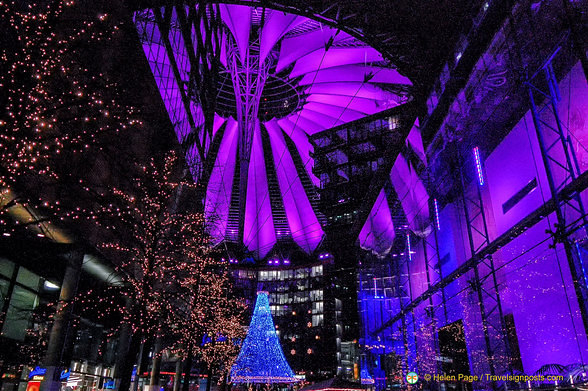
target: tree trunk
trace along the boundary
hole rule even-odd
[[[209,366],[207,370],[207,376],[206,391],[211,391],[212,377],[213,372],[211,366]]]
[[[162,338],[159,334],[155,339],[153,350],[153,354],[152,367],[150,377],[150,390],[155,391],[159,390],[160,376],[161,365],[162,357]]]
[[[120,387],[122,380],[126,375],[128,356],[132,349],[132,330],[130,322],[127,321],[122,323],[119,334],[119,342],[117,347],[116,358],[113,376],[115,383],[116,390],[120,390]],[[125,303],[125,312],[129,313],[132,308],[132,299],[126,296]],[[132,368],[130,373],[128,374],[129,380],[132,372]]]
[[[221,391],[227,391],[228,375],[226,372],[225,374],[221,375],[223,376],[222,381],[221,387]]]
[[[175,373],[173,387],[173,391],[180,391],[181,387],[182,377],[182,361],[179,357],[176,363]]]
[[[118,376],[120,376],[120,383],[118,389],[120,391],[130,391],[130,389],[132,374],[135,363],[139,362],[137,369],[137,373],[135,377],[137,383],[139,376],[139,369],[141,357],[138,362],[138,357],[141,346],[141,335],[138,331],[132,335],[130,344],[121,368],[118,372]]]
[[[187,355],[185,360],[184,361],[184,376],[183,380],[182,391],[189,391],[189,386],[191,378],[191,370],[193,359],[193,358],[190,346],[187,350]]]
[[[147,345],[147,341],[143,341],[140,346],[139,356],[138,357],[136,374],[135,381],[132,386],[131,391],[137,391],[138,389],[139,384],[140,380],[140,374],[144,372],[145,366],[146,365],[145,360],[145,352],[149,350],[151,345]]]

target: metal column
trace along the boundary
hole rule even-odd
[[[476,294],[480,310],[484,338],[485,350],[487,356],[490,375],[500,375],[511,370],[511,358],[502,308],[494,263],[492,255],[479,259],[481,260],[473,268],[474,277],[470,280],[471,288]],[[474,194],[469,194],[466,187],[463,170],[464,163],[463,159],[458,158],[459,178],[462,187],[461,193],[470,252],[472,258],[482,249],[490,244],[488,229],[483,200],[481,185],[475,184]],[[496,385],[493,381],[492,385],[495,390]],[[498,361],[502,356],[503,362]]]
[[[397,194],[390,181],[387,181],[384,186],[386,197],[392,216],[392,220],[395,230],[396,238],[394,247],[399,248],[404,248],[404,255],[396,257],[394,274],[396,277],[396,284],[395,289],[401,312],[412,300],[412,294],[410,282],[410,255],[406,237],[411,234],[408,228],[408,223]],[[409,370],[417,370],[416,355],[417,348],[416,337],[416,327],[414,319],[414,312],[410,311],[401,319],[401,331],[404,350],[404,366],[405,374]],[[414,346],[414,354],[411,354],[411,346]],[[403,241],[404,246],[401,247],[399,240]],[[412,332],[408,331],[410,326],[412,326]]]
[[[231,203],[228,227],[228,237],[239,242],[243,242],[246,199],[249,167],[254,134],[257,126],[259,126],[258,115],[259,105],[264,86],[274,59],[271,54],[262,60],[260,49],[261,37],[257,36],[254,40],[250,41],[245,54],[240,52],[235,39],[231,36],[227,41],[228,68],[231,74],[236,98],[237,112],[237,120],[239,127],[238,155],[239,159],[239,192],[238,205]],[[263,27],[265,16],[265,9],[263,9],[261,24]],[[237,222],[233,216],[238,216]]]
[[[583,271],[584,265],[579,257],[575,257],[570,235],[587,225],[586,213],[580,194],[576,192],[566,199],[560,197],[561,190],[580,175],[579,168],[572,164],[573,152],[570,143],[568,132],[561,120],[559,114],[557,104],[561,99],[557,80],[551,63],[560,50],[558,48],[540,70],[527,80],[527,84],[533,121],[539,145],[551,196],[554,202],[557,221],[553,234],[554,242],[553,247],[558,243],[562,244],[564,248],[580,310],[584,328],[588,333],[588,316],[587,312],[588,295],[585,276]]]
[[[425,262],[425,269],[427,280],[427,289],[430,289],[432,285],[436,284],[443,279],[443,275],[441,267],[441,260],[438,243],[437,222],[437,218],[434,211],[435,206],[429,208],[431,225],[433,232],[422,238],[423,253]],[[442,310],[441,316],[438,315],[433,294],[428,298],[428,304],[426,311],[430,321],[428,326],[431,331],[435,353],[440,356],[440,349],[438,335],[438,331],[439,323],[446,324],[448,319],[445,293],[445,289],[443,288],[439,291]],[[435,369],[438,374],[442,372],[439,360],[435,364]]]

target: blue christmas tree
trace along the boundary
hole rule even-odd
[[[370,385],[375,383],[374,379],[373,379],[368,370],[366,365],[362,363],[360,374],[360,380],[362,385]]]
[[[287,362],[281,347],[270,311],[267,292],[258,292],[255,308],[248,332],[236,361],[231,370],[231,382],[236,383],[291,383],[297,381],[292,370]]]

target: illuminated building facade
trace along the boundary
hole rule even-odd
[[[550,4],[506,1],[476,2],[472,16],[445,62],[413,103],[409,80],[402,78],[378,51],[338,30],[287,13],[223,4],[205,11],[216,23],[201,32],[201,39],[214,41],[209,52],[217,61],[207,62],[185,26],[186,16],[194,11],[181,5],[135,13],[136,25],[162,97],[175,119],[177,139],[185,146],[194,178],[206,188],[204,207],[213,226],[211,233],[233,256],[267,262],[283,259],[282,251],[300,251],[312,258],[321,253],[334,254],[330,285],[358,293],[347,295],[333,294],[334,311],[347,315],[356,302],[360,310],[342,321],[342,339],[334,321],[337,361],[340,367],[343,342],[360,335],[360,369],[381,389],[402,382],[405,371],[502,374],[518,371],[533,373],[549,364],[540,352],[548,345],[559,353],[550,357],[563,366],[581,365],[586,352],[586,290],[583,261],[583,207],[586,61],[578,31],[577,5],[558,7]],[[220,84],[202,85],[203,67],[219,74]],[[230,105],[219,99],[215,107],[206,106],[209,95],[231,96]],[[278,320],[284,308],[279,296],[272,304]],[[481,389],[502,386],[492,382],[476,385]],[[272,278],[288,280],[284,274],[267,274]],[[541,299],[560,307],[541,306]],[[251,278],[260,283],[260,273]],[[553,342],[566,339],[565,346]]]
[[[380,154],[371,161],[343,168],[355,180],[364,177],[353,189],[369,185],[368,173],[378,165],[389,166],[392,160],[385,158],[389,141],[401,142],[406,135],[392,130],[413,113],[409,108],[411,82],[380,52],[361,40],[361,34],[307,17],[274,9],[232,4],[176,5],[135,12],[134,20],[144,51],[195,180],[201,186],[203,207],[215,242],[234,265],[237,286],[250,301],[251,309],[258,289],[268,290],[270,305],[287,358],[294,370],[315,378],[339,375],[358,378],[357,345],[359,335],[354,261],[341,245],[332,245],[330,241],[353,244],[349,236],[342,237],[343,229],[335,229],[334,214],[321,187],[325,179],[314,167],[324,167],[325,163],[316,164],[314,157],[323,134],[335,131],[341,136],[349,123],[355,124],[376,113],[389,112],[376,129],[364,128],[364,141],[350,127],[349,143],[354,155]],[[364,199],[359,196],[347,204],[357,208]],[[258,266],[242,266],[248,264],[268,264],[271,270]]]
[[[585,151],[587,99],[586,68],[575,50],[579,43],[564,9],[553,4],[499,1],[482,3],[470,30],[464,33],[430,91],[425,114],[419,116],[420,149],[408,142],[397,158],[359,234],[358,273],[362,360],[380,390],[404,384],[404,374],[410,370],[432,374],[543,374],[554,364],[561,366],[562,384],[585,382],[585,358],[588,352],[586,305],[586,216],[584,207],[586,192]],[[466,386],[475,389],[538,387],[541,382],[494,381],[486,379]],[[444,387],[462,387],[455,382],[446,381]]]

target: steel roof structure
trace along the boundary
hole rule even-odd
[[[315,188],[320,182],[312,173],[312,146],[308,139],[309,135],[406,103],[410,98],[411,81],[398,72],[395,65],[380,52],[351,34],[320,21],[280,10],[232,4],[211,4],[189,5],[182,4],[135,12],[135,23],[154,76],[195,180],[201,184],[206,215],[212,227],[210,232],[217,242],[240,243],[257,258],[264,258],[278,243],[293,242],[309,255],[317,248],[324,236],[317,207]]]

